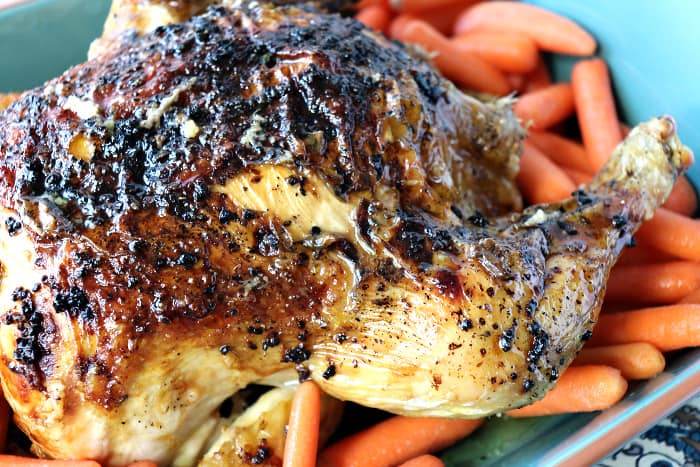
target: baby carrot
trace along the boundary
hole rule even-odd
[[[439,451],[470,434],[483,424],[483,419],[467,420],[432,418],[417,418],[396,416],[337,442],[322,451],[318,465],[330,467],[387,467],[399,464],[426,453]]]
[[[647,342],[664,352],[689,347],[700,346],[700,305],[692,304],[677,304],[665,306],[641,309],[616,313],[601,314],[594,330],[593,337],[586,345],[597,346],[638,342]]]
[[[679,258],[695,261],[700,261],[700,221],[676,213],[666,209],[660,208],[656,212],[653,218],[645,223],[639,230],[636,235],[637,240],[642,244],[652,247]]]
[[[431,9],[419,12],[401,12],[396,18],[408,18],[419,19],[429,24],[443,35],[451,37],[455,22],[459,14],[464,10],[464,6],[458,2],[452,5],[447,5],[438,9]],[[395,37],[392,33],[390,37]]]
[[[511,73],[506,76],[510,85],[514,92],[518,93],[522,93],[525,91],[525,87],[527,83],[525,75],[519,74]]]
[[[514,107],[514,111],[524,125],[530,125],[530,128],[537,130],[543,130],[551,127],[563,121],[574,113],[574,102],[572,88],[570,84],[566,83],[558,83],[533,92],[527,93],[519,97]]]
[[[381,32],[388,33],[389,25],[391,21],[391,13],[387,6],[380,4],[376,4],[365,7],[359,10],[355,16],[356,19],[369,27]]]
[[[432,0],[428,1],[422,0],[390,0],[392,7],[397,11],[404,13],[418,13],[423,14],[441,10],[448,7],[456,7],[463,10],[477,2],[479,0]]]
[[[700,304],[700,289],[698,289],[689,294],[678,302],[680,304]]]
[[[314,467],[316,463],[320,422],[321,398],[320,388],[314,382],[305,382],[298,387],[293,398],[288,426],[288,432],[285,444],[283,460],[284,467]]]
[[[442,71],[445,76],[462,85],[473,90],[502,96],[510,92],[510,86],[505,76],[493,66],[473,54],[467,53],[461,50],[447,38],[434,28],[424,21],[415,19],[409,19],[402,24],[400,28],[392,27],[392,32],[398,40],[423,46],[427,51],[437,53],[434,59],[436,66]]]
[[[618,402],[625,394],[628,384],[617,369],[601,365],[587,365],[576,367],[569,367],[562,375],[556,385],[543,399],[532,404],[518,409],[507,411],[507,415],[515,417],[528,417],[577,412],[588,412],[606,409]]]
[[[590,55],[596,50],[596,43],[593,37],[579,26],[568,19],[539,7],[523,3],[508,1],[492,1],[478,4],[468,9],[459,17],[455,26],[455,33],[459,34],[476,29],[486,29],[516,31],[529,35],[542,50],[572,55]]]
[[[389,5],[389,1],[387,0],[360,0],[356,3],[355,7],[357,10],[361,10],[363,8],[374,5],[384,5],[388,7]]]
[[[404,27],[409,21],[416,19],[414,16],[407,14],[400,14],[392,19],[389,26],[389,37],[393,39],[398,39],[402,35]]]
[[[535,147],[527,141],[523,142],[523,151],[520,161],[520,170],[516,179],[519,187],[524,196],[529,202],[534,204],[556,202],[569,197],[577,187],[566,174]]]
[[[677,181],[667,200],[663,206],[667,209],[687,216],[691,216],[697,211],[698,205],[698,200],[696,191],[686,176],[682,176]]]
[[[530,130],[528,134],[528,139],[554,162],[560,166],[575,169],[582,172],[593,174],[593,171],[589,163],[585,150],[581,144],[561,136],[555,133],[546,131],[534,131]]]
[[[578,62],[574,65],[571,76],[575,105],[584,144],[594,170],[599,170],[622,139],[607,65],[602,59],[592,59]]]
[[[458,1],[451,5],[447,5],[441,8],[436,8],[423,11],[414,15],[420,19],[428,23],[443,34],[450,37],[452,35],[455,23],[459,15],[465,10],[465,1],[461,2]],[[467,0],[467,7],[470,3],[474,3],[474,0]]]
[[[0,455],[0,464],[4,467],[100,467],[100,464],[94,461],[86,460],[51,460],[32,458],[23,457],[11,455]]]
[[[649,343],[631,343],[626,344],[597,347],[584,347],[571,365],[577,366],[586,365],[604,365],[617,368],[625,379],[632,380],[649,379],[662,372],[665,366],[665,359],[662,353]]]
[[[551,76],[547,67],[541,57],[540,57],[536,66],[533,70],[525,76],[526,81],[525,92],[532,92],[543,88],[552,84]]]
[[[689,261],[674,261],[654,264],[624,265],[613,268],[608,280],[605,300],[611,302],[618,302],[650,304],[672,304],[682,299],[700,286],[700,264]],[[634,287],[629,286],[634,283]]]
[[[586,172],[575,169],[563,167],[560,167],[567,176],[572,180],[574,184],[578,186],[588,184],[594,176]]]
[[[628,136],[631,131],[631,127],[624,123],[620,123],[620,129],[622,137],[625,138]]]
[[[434,456],[430,455],[423,455],[410,460],[400,465],[400,467],[444,467],[444,463],[438,458]]]
[[[518,73],[527,73],[533,70],[537,65],[539,57],[538,51],[533,41],[526,35],[515,32],[474,31],[453,38],[452,41],[462,50],[476,55],[505,72]]]
[[[648,246],[639,245],[633,248],[626,248],[621,255],[616,264],[616,268],[625,265],[630,265],[651,264],[676,261],[678,259],[673,256]]]

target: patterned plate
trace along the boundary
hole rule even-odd
[[[688,467],[700,465],[700,395],[681,407],[672,414],[619,449],[600,463],[596,464],[597,467],[625,467],[634,465],[640,467]]]

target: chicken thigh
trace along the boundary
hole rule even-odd
[[[17,421],[43,457],[95,459],[107,465],[124,465],[135,459],[153,459],[162,465],[185,464],[212,445],[222,402],[251,383],[282,386],[311,378],[333,397],[412,416],[479,417],[526,404],[544,396],[589,336],[601,304],[609,269],[640,223],[651,216],[693,157],[678,140],[672,118],[655,119],[634,129],[593,182],[559,204],[522,208],[514,182],[523,132],[506,99],[484,103],[460,92],[416,53],[373,32],[353,20],[321,13],[311,5],[274,7],[252,3],[247,6],[210,8],[205,14],[137,36],[125,36],[91,60],[23,96],[0,115],[0,262],[0,377]]]

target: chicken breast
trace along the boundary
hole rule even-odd
[[[590,335],[600,307],[608,271],[641,222],[649,218],[693,157],[678,140],[673,120],[666,116],[637,127],[591,184],[557,205],[531,207],[523,212],[514,182],[523,132],[505,100],[482,102],[461,93],[415,53],[374,33],[353,20],[320,13],[313,5],[274,7],[254,4],[214,8],[185,22],[159,27],[141,37],[124,35],[114,47],[21,98],[0,115],[0,262],[0,378],[18,423],[43,457],[91,458],[116,467],[137,459],[152,459],[162,465],[190,463],[214,444],[223,401],[252,383],[287,386],[312,378],[331,396],[407,415],[481,417],[542,398]]]
[[[245,0],[113,0],[104,27],[103,35],[92,43],[89,51],[88,58],[93,58],[102,53],[107,52],[110,48],[118,47],[119,42],[131,35],[140,35],[153,31],[158,27],[180,22],[202,13],[210,6],[220,4],[235,8],[239,8]],[[356,0],[319,0],[306,2],[312,4],[325,11],[336,12],[350,12]],[[305,2],[297,0],[270,0],[264,3],[271,5],[296,4]]]

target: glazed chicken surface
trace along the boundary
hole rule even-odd
[[[583,187],[565,202],[523,210],[514,181],[523,131],[505,99],[483,102],[464,94],[435,72],[418,51],[393,43],[353,20],[322,12],[313,5],[230,4],[163,26],[110,36],[109,47],[93,47],[94,59],[26,94],[0,114],[0,376],[17,423],[31,437],[38,455],[57,458],[93,458],[109,466],[150,458],[162,465],[215,464],[233,430],[247,431],[253,440],[235,446],[242,463],[260,463],[280,454],[278,445],[267,445],[262,462],[253,456],[260,454],[258,433],[281,422],[270,407],[289,404],[289,385],[312,378],[330,396],[410,416],[480,417],[533,402],[546,394],[592,332],[605,290],[607,273],[637,228],[664,200],[693,155],[679,141],[670,117],[651,120],[635,129],[589,186]],[[251,384],[278,386],[258,405],[256,415],[234,422],[220,414],[220,404]],[[331,419],[339,409],[326,401]]]

